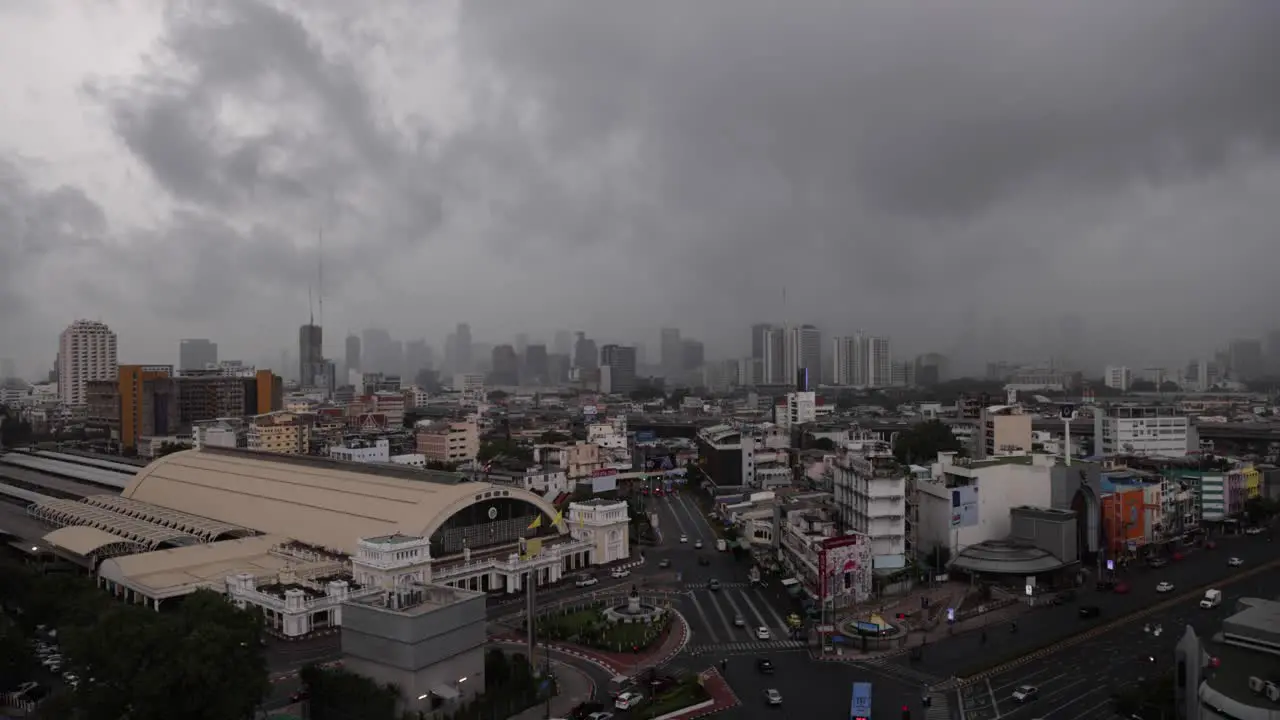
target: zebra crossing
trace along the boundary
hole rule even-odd
[[[722,589],[738,589],[749,588],[752,584],[748,582],[722,582],[717,586]],[[684,587],[691,590],[708,590],[710,586],[709,580],[708,582],[692,583],[686,583]]]
[[[704,585],[690,585],[690,589],[681,601],[681,610],[691,627],[694,642],[700,644],[712,644],[733,643],[748,636],[754,640],[758,628],[766,628],[774,638],[785,639],[790,637],[791,629],[784,618],[786,611],[778,609],[759,587],[746,582],[721,583],[718,590],[710,590]]]
[[[949,698],[951,693],[935,692],[929,692],[930,704],[926,710],[925,716],[925,720],[952,720],[951,704]]]
[[[691,645],[685,647],[688,653],[696,655],[709,654],[720,655],[750,653],[755,653],[769,651],[794,650],[805,649],[806,643],[801,640],[776,640],[774,641],[752,641]]]
[[[893,657],[886,656],[860,661],[856,661],[850,664],[856,667],[863,667],[875,673],[912,683],[918,683],[922,685],[936,685],[942,682],[945,678],[894,662]]]

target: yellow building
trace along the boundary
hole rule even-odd
[[[247,434],[247,449],[282,454],[306,454],[310,444],[312,422],[310,417],[284,411],[255,416],[251,419]]]
[[[1260,471],[1252,466],[1243,470],[1245,495],[1246,500],[1255,499],[1261,497],[1261,478]]]

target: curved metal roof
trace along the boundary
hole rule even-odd
[[[152,548],[165,544],[184,545],[199,543],[199,538],[182,531],[134,518],[81,502],[63,499],[50,499],[28,509],[29,514],[48,523],[62,527],[69,526],[88,526],[120,536],[127,540]]]
[[[359,464],[307,463],[293,457],[249,452],[190,450],[170,454],[149,464],[122,493],[122,497],[256,531],[286,536],[314,546],[354,555],[360,538],[399,533],[427,538],[452,515],[469,505],[497,495],[521,500],[535,506],[551,521],[558,511],[542,497],[524,490],[482,482],[432,482],[429,473],[416,481],[410,473],[387,474],[361,471]],[[563,520],[555,527],[562,533],[569,532]]]
[[[83,557],[87,557],[105,551],[110,551],[112,545],[121,546],[115,549],[122,553],[142,552],[147,548],[129,539],[91,526],[66,526],[46,534],[43,538],[44,542]]]
[[[1065,567],[1065,563],[1047,551],[1030,545],[1005,541],[987,541],[963,548],[949,566],[968,571],[996,574],[1026,575],[1053,571]]]

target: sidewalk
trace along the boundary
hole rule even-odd
[[[945,612],[946,607],[954,607],[958,605],[968,590],[967,586],[949,583],[933,587],[923,587],[915,589],[905,595],[874,600],[840,611],[837,616],[837,623],[848,622],[874,613],[879,614],[891,621],[898,613],[914,613],[913,618],[922,618],[921,598],[928,598],[929,602],[928,612]]]
[[[603,651],[567,643],[553,642],[549,644],[551,648],[573,656],[589,660],[604,667],[616,675],[632,675],[647,668],[662,665],[682,650],[688,641],[688,625],[679,612],[673,611],[674,620],[669,630],[655,646],[641,653],[619,653]],[[526,642],[524,633],[504,632],[491,635],[491,639],[515,642]]]
[[[565,662],[552,659],[552,663],[559,685],[559,692],[550,701],[550,717],[567,717],[572,710],[580,704],[591,699],[595,691],[595,683],[582,671]],[[547,716],[545,703],[541,703],[513,716],[511,720],[541,720]]]

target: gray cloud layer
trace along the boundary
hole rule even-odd
[[[343,4],[279,7],[246,0],[183,4],[169,11],[161,50],[141,76],[93,81],[87,98],[109,109],[116,136],[175,204],[172,219],[161,227],[110,233],[103,211],[76,189],[36,190],[14,169],[1,173],[0,221],[6,229],[41,208],[40,250],[5,241],[0,260],[25,293],[0,293],[10,328],[39,319],[29,281],[43,254],[89,242],[137,254],[107,267],[128,289],[101,298],[101,281],[71,288],[85,311],[133,331],[144,345],[169,348],[192,332],[280,346],[304,315],[315,234],[325,227],[330,308],[347,325],[380,322],[407,334],[435,334],[465,318],[483,335],[578,324],[622,339],[671,322],[706,336],[726,354],[742,352],[747,322],[811,320],[838,334],[859,328],[893,334],[902,347],[954,351],[970,359],[1059,352],[1058,315],[1081,314],[1096,340],[1084,356],[1095,361],[1174,362],[1229,333],[1268,330],[1275,261],[1280,124],[1280,10],[1271,4],[1172,0],[1126,3],[968,3],[703,1],[698,3],[462,2],[456,30],[430,48],[405,40],[441,19],[441,8],[401,2],[350,10]],[[400,69],[433,62],[446,50],[456,56],[459,122],[450,128],[396,108],[402,98],[445,103]]]

